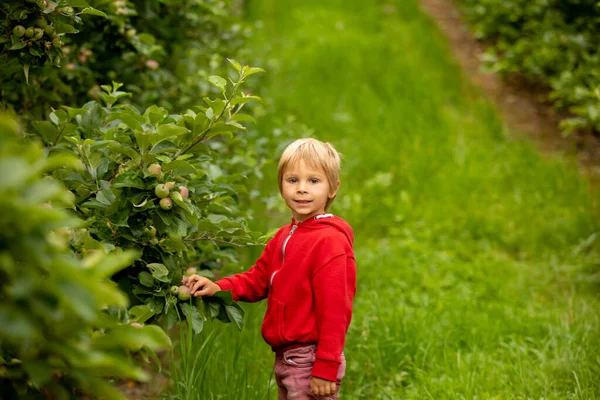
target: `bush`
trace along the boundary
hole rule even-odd
[[[34,142],[25,142],[17,136],[18,127],[13,120],[0,115],[0,166],[4,172],[0,180],[0,398],[36,398],[35,393],[44,393],[47,398],[70,398],[74,391],[112,399],[125,398],[105,380],[108,376],[144,380],[149,377],[133,362],[126,352],[144,348],[150,351],[170,346],[169,337],[157,326],[131,326],[127,317],[111,311],[128,306],[127,297],[109,280],[110,276],[131,264],[136,257],[135,251],[114,251],[110,254],[89,251],[80,259],[68,249],[69,232],[81,225],[79,221],[68,214],[63,208],[72,206],[72,197],[59,182],[42,174],[65,164],[77,168],[79,164],[76,159],[63,155],[46,158],[42,146]]]
[[[269,150],[264,138],[256,141],[263,146],[250,145],[258,133],[233,136],[254,119],[247,112],[250,102],[260,99],[242,91],[248,77],[262,71],[230,60],[233,70],[226,68],[225,57],[243,53],[241,46],[248,32],[235,13],[236,0],[213,2],[198,1],[150,0],[0,0],[0,11],[5,18],[0,25],[0,108],[16,112],[28,133],[27,141],[0,147],[0,164],[16,173],[0,183],[0,227],[5,228],[0,244],[12,252],[2,252],[0,271],[0,386],[10,387],[9,398],[35,393],[58,399],[83,392],[110,399],[119,397],[105,377],[125,377],[141,380],[147,376],[130,361],[129,353],[139,353],[145,360],[169,340],[158,325],[169,327],[186,318],[190,332],[200,333],[207,318],[233,323],[241,328],[244,312],[225,291],[210,299],[190,299],[179,287],[183,273],[191,269],[210,277],[223,265],[238,263],[235,248],[265,242],[267,237],[248,230],[246,218],[251,213],[240,206],[251,197],[244,185],[248,175],[260,175],[261,159]],[[32,220],[15,230],[21,218]],[[5,130],[15,130],[11,121]],[[77,327],[66,333],[70,323]]]
[[[472,24],[477,39],[491,39],[494,43],[485,56],[485,60],[492,69],[504,73],[520,72],[534,82],[540,82],[550,87],[549,98],[557,109],[571,112],[573,116],[562,121],[561,126],[567,133],[577,129],[592,129],[600,133],[600,55],[598,51],[600,43],[598,32],[600,21],[600,6],[597,0],[511,0],[507,1],[493,0],[460,0],[465,16]]]
[[[8,15],[0,26],[0,60],[3,64],[0,74],[0,108],[13,110],[24,119],[42,119],[51,107],[58,108],[62,105],[80,105],[97,98],[101,92],[100,86],[112,80],[125,83],[124,89],[135,94],[136,105],[142,108],[155,104],[180,113],[211,92],[211,87],[206,81],[206,77],[225,73],[223,59],[237,56],[249,32],[235,12],[237,2],[230,0],[215,2],[184,2],[169,0],[118,0],[109,2],[101,0],[15,0],[0,0],[0,7]],[[18,26],[35,29],[44,24],[50,28],[40,39],[19,36],[14,33]]]
[[[237,260],[234,248],[264,242],[266,238],[248,231],[246,221],[236,207],[239,194],[244,191],[244,170],[225,156],[220,157],[218,149],[225,151],[221,146],[210,147],[214,141],[224,145],[234,132],[246,129],[240,122],[252,119],[239,111],[249,102],[259,98],[240,94],[242,85],[248,77],[263,70],[240,65],[231,60],[238,76],[230,82],[219,76],[210,76],[209,80],[221,94],[221,98],[205,98],[207,107],[197,106],[181,115],[168,113],[166,109],[152,105],[142,113],[130,105],[118,105],[117,100],[130,94],[119,90],[121,85],[103,86],[101,96],[105,105],[92,101],[79,109],[65,107],[50,114],[50,121],[34,122],[34,126],[49,148],[50,155],[69,155],[77,158],[84,167],[80,172],[67,167],[53,171],[53,177],[70,189],[74,199],[74,211],[85,223],[71,234],[72,251],[83,254],[118,249],[137,250],[141,256],[128,268],[115,274],[113,278],[129,296],[138,322],[155,322],[164,316],[167,327],[171,327],[184,315],[193,322],[196,333],[202,329],[202,320],[216,316],[226,322],[233,321],[240,327],[243,313],[239,306],[221,298],[203,300],[210,309],[196,309],[172,287],[180,285],[182,277],[188,268],[198,269],[198,273],[213,277],[212,270]]]

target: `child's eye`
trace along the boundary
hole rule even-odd
[[[295,183],[297,182],[296,178],[289,178],[288,181],[290,183]]]
[[[309,180],[310,183],[315,184],[319,182],[319,180],[315,178],[313,178]]]

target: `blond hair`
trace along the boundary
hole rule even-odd
[[[283,176],[285,171],[288,166],[293,165],[302,160],[310,166],[324,171],[329,183],[330,193],[334,193],[338,187],[337,183],[339,182],[341,165],[340,155],[330,143],[324,142],[311,138],[298,139],[286,147],[281,156],[278,166],[278,186],[281,194],[282,190]],[[324,210],[328,210],[335,197],[328,198]]]

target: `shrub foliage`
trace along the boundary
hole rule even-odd
[[[113,0],[0,0],[0,110],[17,115],[27,134],[20,132],[13,117],[3,117],[0,129],[0,165],[10,172],[0,179],[0,387],[8,388],[1,398],[29,397],[68,398],[82,392],[109,399],[121,397],[106,378],[147,379],[132,353],[157,359],[153,351],[171,344],[163,329],[183,320],[197,334],[209,318],[242,326],[243,311],[226,292],[207,300],[192,299],[180,286],[182,276],[191,269],[210,278],[222,265],[238,262],[235,248],[264,243],[268,237],[248,230],[246,220],[250,214],[241,204],[251,197],[244,183],[249,174],[260,176],[261,159],[270,148],[264,139],[252,146],[255,134],[246,132],[246,124],[254,120],[249,109],[259,98],[250,94],[247,78],[261,71],[232,60],[243,55],[243,43],[250,30],[240,21],[238,1]]]
[[[12,120],[0,115],[0,166],[9,172],[0,181],[0,398],[30,398],[29,394],[42,392],[50,398],[69,398],[74,390],[108,398],[123,398],[108,382],[105,377],[123,377],[145,381],[148,377],[140,368],[133,365],[127,355],[127,351],[154,350],[170,346],[169,337],[157,326],[131,326],[130,319],[109,311],[127,306],[127,296],[106,278],[131,264],[137,256],[136,251],[90,252],[79,258],[68,248],[69,231],[81,225],[81,221],[68,214],[64,208],[73,204],[70,194],[57,180],[42,175],[63,165],[80,166],[75,158],[62,155],[46,158],[39,143],[25,142],[17,136],[17,124]]]
[[[136,103],[144,108],[154,104],[166,107],[173,111],[182,111],[195,104],[211,90],[205,78],[224,72],[224,59],[238,55],[249,31],[236,14],[235,2],[231,0],[216,2],[209,1],[137,0],[58,0],[0,0],[0,60],[4,67],[0,70],[0,107],[14,110],[24,118],[43,118],[51,107],[57,108],[63,105],[80,105],[99,96],[102,85],[114,81],[124,82],[126,90],[134,93]],[[24,28],[26,33],[20,35],[20,27]],[[28,35],[29,30],[34,32],[33,36]]]
[[[573,116],[564,120],[562,124],[563,129],[568,132],[578,129],[592,129],[600,133],[600,34],[600,3],[596,0],[460,0],[467,18],[472,24],[476,38],[492,40],[494,44],[487,52],[485,60],[492,68],[503,73],[520,72],[533,81],[542,83],[552,88],[549,97],[557,109],[570,112]]]

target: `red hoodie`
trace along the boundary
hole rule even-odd
[[[356,265],[352,246],[354,237],[351,227],[342,219],[331,214],[322,214],[299,223],[292,219],[292,224],[283,226],[269,242],[257,262],[246,272],[222,279],[216,282],[222,290],[231,290],[233,299],[237,301],[255,302],[268,297],[267,309],[262,326],[262,336],[275,352],[299,344],[317,344],[316,358],[311,375],[335,382],[341,359],[341,354],[352,313],[352,303],[356,290]]]

